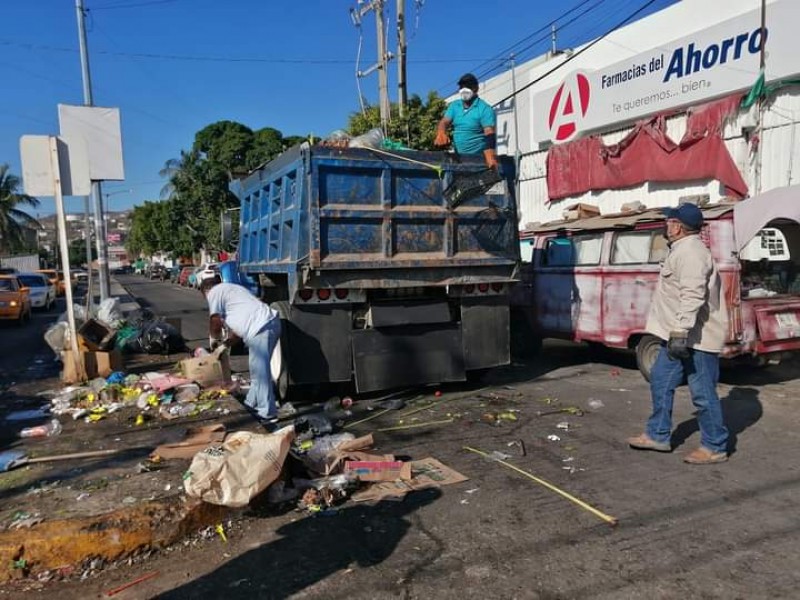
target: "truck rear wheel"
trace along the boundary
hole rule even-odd
[[[270,364],[272,376],[275,383],[278,397],[282,403],[288,398],[289,382],[288,364],[286,360],[287,353],[285,349],[286,334],[290,312],[290,303],[287,301],[271,302],[270,307],[277,312],[281,320],[281,336],[274,350]]]
[[[661,344],[661,340],[655,336],[649,335],[644,335],[639,341],[636,346],[636,353],[637,365],[644,378],[649,382],[653,366],[660,350]]]

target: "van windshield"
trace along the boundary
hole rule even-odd
[[[741,266],[742,296],[748,298],[768,297],[782,294],[800,294],[800,279],[797,274],[800,270],[800,224],[790,221],[781,220],[772,222],[766,227],[760,230],[756,235],[739,253]]]

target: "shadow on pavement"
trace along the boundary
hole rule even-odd
[[[392,554],[413,525],[406,517],[439,498],[442,491],[430,489],[410,494],[401,502],[382,502],[373,506],[357,505],[340,510],[335,516],[307,517],[280,527],[276,532],[279,538],[239,556],[206,575],[159,596],[160,599],[209,598],[286,598],[353,566],[368,567],[380,564]],[[426,563],[435,557],[425,558]]]
[[[728,453],[735,454],[738,441],[738,435],[758,421],[763,416],[763,408],[759,398],[759,390],[748,387],[733,387],[727,396],[721,399],[724,422],[729,431]],[[673,448],[679,447],[693,434],[699,431],[698,420],[694,417],[679,424],[672,435],[672,444]]]

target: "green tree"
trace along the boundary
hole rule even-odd
[[[418,95],[413,95],[409,100],[403,117],[399,116],[397,104],[391,104],[391,119],[389,123],[387,134],[389,138],[400,141],[409,147],[420,150],[435,150],[433,143],[435,136],[437,123],[443,116],[446,104],[443,98],[439,97],[437,93],[432,91],[428,95],[427,100],[423,101]],[[352,136],[360,135],[374,128],[381,126],[379,107],[375,106],[368,106],[365,113],[357,112],[350,114],[348,126],[348,131]]]
[[[68,246],[70,264],[74,266],[86,264],[86,244],[84,239],[75,239],[70,242]],[[91,257],[92,261],[97,259],[96,245],[92,242],[91,247]]]
[[[37,220],[19,208],[21,206],[27,206],[34,208],[39,207],[39,200],[19,191],[20,181],[18,177],[10,173],[10,168],[8,164],[0,164],[0,246],[3,250],[12,252],[22,249],[25,244],[24,232],[26,228],[40,229],[40,225]]]

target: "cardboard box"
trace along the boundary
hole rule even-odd
[[[231,373],[229,359],[226,349],[221,347],[211,354],[195,358],[190,358],[180,361],[180,368],[182,376],[197,383],[202,386],[206,386],[231,383]]]
[[[77,332],[81,343],[88,350],[94,352],[111,350],[116,336],[117,332],[113,329],[100,322],[93,319],[90,319],[81,325]]]
[[[345,473],[354,473],[360,481],[368,482],[405,480],[410,480],[412,471],[410,462],[378,460],[354,460],[345,462]]]
[[[115,371],[120,371],[124,369],[124,364],[122,354],[116,349],[109,352],[101,352],[81,351],[85,367],[87,379],[91,380],[97,377],[106,377]],[[68,383],[77,383],[81,381],[78,375],[78,370],[74,360],[74,356],[72,350],[67,350],[62,353],[63,370],[61,376],[63,382]]]
[[[355,502],[388,500],[402,498],[410,492],[431,488],[439,488],[446,485],[450,485],[466,481],[469,479],[433,458],[427,458],[422,460],[412,461],[412,478],[408,480],[384,481],[378,482],[354,493],[350,498]]]

